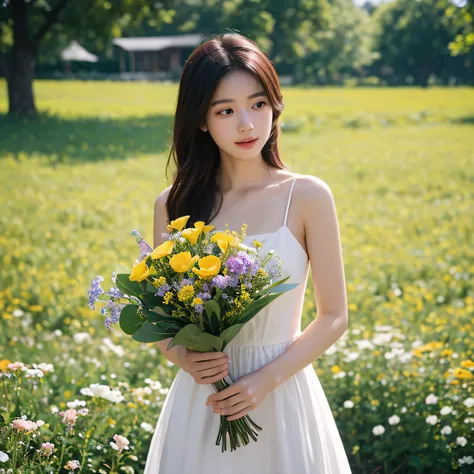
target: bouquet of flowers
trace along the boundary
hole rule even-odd
[[[136,230],[132,231],[142,252],[131,271],[118,264],[111,280],[117,285],[108,292],[102,290],[99,283],[104,280],[100,275],[95,278],[89,291],[89,306],[94,310],[96,301],[106,302],[102,310],[107,328],[111,329],[111,324],[119,323],[122,330],[136,341],[148,343],[172,338],[168,345],[168,350],[176,345],[184,345],[187,349],[201,352],[222,351],[239,332],[257,313],[283,293],[298,285],[284,283],[289,277],[278,280],[281,276],[281,261],[273,250],[261,255],[262,244],[255,239],[252,247],[243,244],[247,225],[243,223],[240,234],[226,230],[210,233],[215,228],[199,220],[192,228],[184,228],[190,216],[184,216],[170,222],[167,233],[161,235],[167,239],[153,250]],[[226,451],[228,432],[230,441],[231,451],[249,443],[249,436],[255,441],[261,428],[247,415],[236,420],[228,421],[221,414],[220,427],[216,442],[222,446],[222,452]],[[213,384],[219,392],[230,385],[224,378]],[[265,267],[270,261],[273,266],[266,271]]]

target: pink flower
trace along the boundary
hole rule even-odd
[[[81,466],[79,461],[77,460],[69,460],[67,464],[63,466],[65,467],[64,468],[71,470],[75,470],[80,468]]]
[[[113,437],[115,443],[110,441],[110,445],[121,453],[124,449],[127,450],[129,449],[129,441],[127,438],[117,434],[116,433]]]
[[[38,425],[34,422],[28,420],[20,419],[16,419],[12,420],[11,426],[19,431],[24,431],[27,433],[35,431],[38,427]]]
[[[48,442],[42,444],[40,450],[48,457],[52,454],[55,444]]]
[[[59,415],[63,417],[63,422],[69,427],[67,428],[71,430],[75,424],[77,420],[78,415],[76,410],[74,409],[70,409],[63,411],[59,412]]]
[[[24,368],[26,369],[26,367],[24,363],[20,362],[16,361],[18,362],[11,363],[7,365],[7,368],[11,371],[15,371],[19,369]]]

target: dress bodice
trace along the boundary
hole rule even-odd
[[[288,212],[292,193],[296,178],[294,178],[290,191],[283,225],[273,233],[246,235],[243,243],[250,246],[255,239],[262,243],[261,251],[263,255],[273,249],[282,262],[280,279],[291,277],[284,283],[298,283],[298,286],[282,294],[264,308],[250,321],[245,325],[234,339],[230,342],[228,346],[241,346],[250,345],[261,346],[279,344],[293,339],[301,333],[301,319],[304,299],[309,270],[309,260],[305,250],[287,226]]]

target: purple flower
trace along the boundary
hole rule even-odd
[[[124,297],[124,293],[119,290],[119,289],[115,287],[111,287],[109,292],[106,293],[114,298],[118,298],[119,299],[123,297]]]
[[[167,291],[171,289],[171,287],[169,284],[165,283],[166,284],[161,285],[158,290],[156,294],[155,292],[155,296],[158,296],[163,297]]]
[[[139,245],[141,252],[139,259],[139,261],[143,260],[143,258],[154,250],[147,244],[138,231],[134,229],[131,233],[131,235],[135,235],[136,241]]]
[[[182,289],[184,286],[189,285],[193,285],[195,281],[195,279],[191,278],[183,278],[181,282],[180,283],[179,289]]]
[[[204,305],[203,304],[199,304],[194,306],[196,312],[200,314],[201,313],[202,313],[204,309]]]
[[[89,303],[89,307],[93,310],[95,310],[95,302],[98,297],[105,291],[100,287],[100,282],[104,281],[104,278],[102,276],[98,275],[92,282],[91,287],[88,292]]]
[[[229,286],[233,288],[236,288],[239,284],[240,275],[236,274],[235,274],[231,276]]]
[[[259,268],[258,264],[244,251],[239,251],[235,257],[231,257],[227,260],[226,265],[232,273],[242,274],[245,273],[249,273],[253,276]]]
[[[106,318],[103,324],[109,329],[111,329],[111,324],[115,324],[119,322],[121,311],[125,305],[116,303],[110,299],[101,310],[101,312]]]
[[[272,266],[271,268],[267,270],[267,273],[273,278],[277,276],[279,272],[280,271],[278,266]]]
[[[247,274],[251,277],[255,276],[260,267],[260,265],[259,263],[254,261],[255,262],[252,262],[248,269]]]
[[[231,279],[230,275],[222,276],[224,275],[217,275],[212,278],[211,283],[221,289],[225,289],[229,284],[231,280]]]
[[[210,293],[206,291],[207,292],[199,292],[197,295],[197,297],[201,298],[203,301],[207,301],[207,300],[211,299],[211,295]]]
[[[245,272],[245,263],[243,259],[239,257],[235,256],[236,257],[229,257],[226,262],[226,266],[229,270],[230,272],[234,273],[241,274]]]

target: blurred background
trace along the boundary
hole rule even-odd
[[[99,303],[94,311],[87,306],[90,281],[102,274],[104,291],[109,291],[117,262],[129,268],[141,252],[131,232],[135,229],[152,245],[153,207],[157,195],[173,181],[172,170],[165,174],[180,76],[186,58],[201,42],[218,33],[235,31],[252,38],[268,54],[279,74],[285,106],[281,121],[280,149],[283,161],[296,173],[315,175],[327,182],[335,197],[341,233],[349,307],[349,328],[341,339],[313,363],[336,419],[354,473],[471,473],[474,465],[473,315],[474,49],[474,2],[459,0],[398,0],[384,1],[318,0],[167,0],[159,2],[140,0],[1,0],[0,13],[0,359],[0,472],[70,472],[62,465],[77,459],[82,473],[143,472],[147,451],[159,413],[177,370],[153,344],[138,344],[116,328],[110,332],[104,325]],[[301,329],[317,316],[310,273]],[[11,430],[10,421],[19,417],[45,422],[33,430]],[[111,444],[115,433],[130,439],[130,449],[119,454]],[[87,408],[68,429],[59,412]],[[55,450],[48,458],[41,449],[44,442],[55,443]]]

